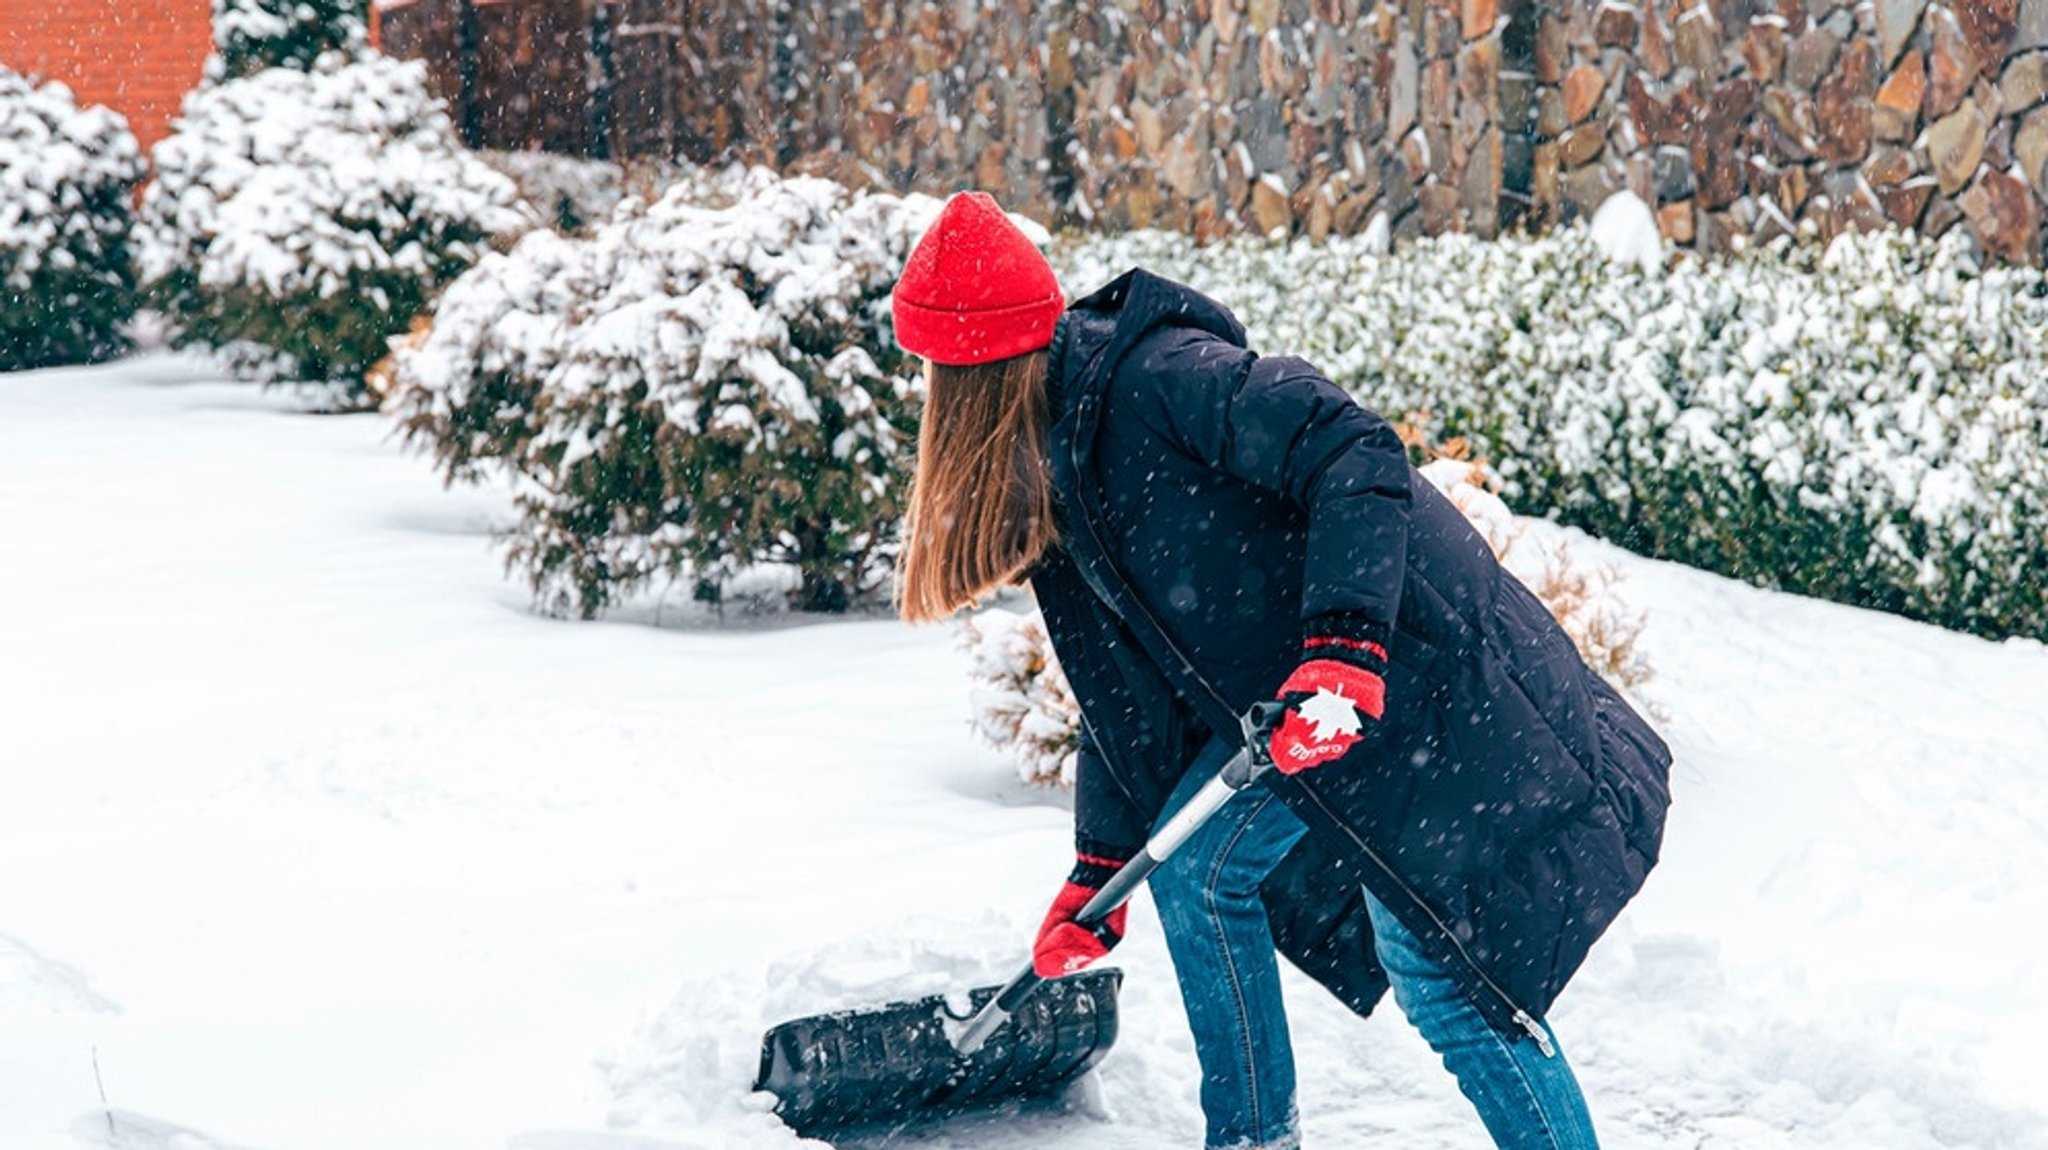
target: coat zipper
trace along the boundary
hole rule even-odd
[[[1513,1022],[1532,1038],[1545,1058],[1555,1057],[1555,1046],[1541,1023],[1509,995],[1471,956],[1462,942],[1427,902],[1420,898],[1371,846],[1340,820],[1321,798],[1305,786],[1301,791],[1324,812],[1332,824],[1340,828],[1407,899],[1422,911],[1453,948],[1464,964],[1508,1011]],[[1232,711],[1227,702],[1195,669],[1193,664],[1143,602],[1132,594],[1125,597],[1165,648],[1179,661],[1186,677],[1201,687],[1222,713]],[[1109,551],[1099,532],[1098,519],[1081,490],[1075,493],[1082,504],[1082,520],[1099,555],[1107,559]],[[1086,434],[1076,435],[1070,451],[1077,485],[1086,484],[1081,451]],[[1113,613],[1121,614],[1107,596],[1102,596]],[[1085,576],[1086,569],[1077,564]]]
[[[1313,791],[1303,786],[1302,792],[1321,809],[1332,824],[1342,830],[1388,879],[1399,890],[1428,917],[1431,922],[1456,951],[1463,962],[1509,1011],[1513,1021],[1531,1037],[1546,1058],[1555,1057],[1555,1048],[1548,1033],[1537,1019],[1515,1001],[1471,956],[1462,942],[1430,905],[1418,896],[1378,853],[1338,817],[1336,813]]]

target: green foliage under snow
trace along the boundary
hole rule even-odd
[[[586,239],[534,232],[507,254],[491,256],[447,290],[428,337],[402,355],[390,407],[454,480],[508,473],[516,482],[520,519],[509,538],[509,559],[550,606],[593,615],[656,578],[683,578],[712,600],[739,572],[763,564],[782,564],[797,575],[792,605],[808,610],[840,610],[882,585],[890,565],[921,393],[914,363],[897,348],[888,326],[888,294],[909,248],[939,208],[929,198],[855,194],[821,179],[780,181],[760,172],[733,190],[728,207],[700,207],[707,189],[681,185],[649,207],[631,200]]]
[[[0,371],[108,359],[127,348],[121,329],[138,304],[129,240],[133,224],[133,189],[144,171],[137,142],[120,116],[104,108],[79,109],[68,89],[55,83],[38,87],[0,66]]]
[[[157,174],[141,204],[141,262],[152,300],[170,320],[175,344],[209,347],[244,378],[332,383],[350,403],[365,398],[364,376],[446,283],[474,264],[492,239],[531,226],[510,181],[480,162],[457,142],[443,105],[428,92],[423,66],[369,54],[356,58],[333,52],[305,71],[282,66],[199,88],[189,95],[173,133],[154,149]]]
[[[339,51],[355,58],[368,48],[367,0],[212,0],[214,51],[205,68],[208,82],[247,78],[274,66],[310,72],[327,53]]]
[[[1353,239],[1318,245],[1241,240],[1203,249],[1159,232],[1075,239],[1061,250],[1062,280],[1077,294],[1136,264],[1191,283],[1226,303],[1247,323],[1255,349],[1303,355],[1370,406],[1393,416],[1426,410],[1445,434],[1470,436],[1497,465],[1511,501],[1646,552],[1777,588],[1882,609],[1989,636],[2048,636],[2048,283],[2038,269],[1979,269],[1956,238],[1934,242],[1894,233],[1781,243],[1726,261],[1685,259],[1654,273],[1609,263],[1582,229],[1492,242],[1445,236],[1386,253]]]

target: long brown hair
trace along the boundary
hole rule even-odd
[[[1020,577],[1057,539],[1048,454],[1047,351],[1041,350],[986,364],[963,366],[927,364],[927,396],[921,420],[915,475],[897,574],[896,595],[901,617],[914,622],[942,619]]]

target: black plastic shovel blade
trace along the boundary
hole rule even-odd
[[[827,1139],[928,1117],[938,1117],[1003,1101],[1049,1096],[1098,1063],[1116,1039],[1119,970],[1105,968],[1047,982],[973,1056],[960,1055],[949,1037],[967,1018],[949,1011],[945,996],[802,1018],[778,1025],[765,1035],[756,1089],[772,1092],[780,1100],[774,1112],[801,1136]],[[1001,987],[982,987],[968,994],[974,1010],[994,997]]]

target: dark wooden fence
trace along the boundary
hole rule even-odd
[[[543,150],[590,157],[683,156],[703,162],[732,158],[764,159],[739,145],[755,137],[745,122],[749,106],[759,106],[769,79],[768,40],[716,10],[723,5],[662,0],[412,0],[382,10],[384,50],[396,56],[426,61],[435,90],[449,101],[466,141],[476,147]]]
[[[610,133],[590,90],[592,38],[602,27],[591,18],[597,5],[551,0],[492,1],[418,0],[382,11],[381,27],[385,50],[396,56],[425,60],[435,90],[447,99],[466,139],[472,146],[544,150],[576,155],[606,155],[611,146]]]

